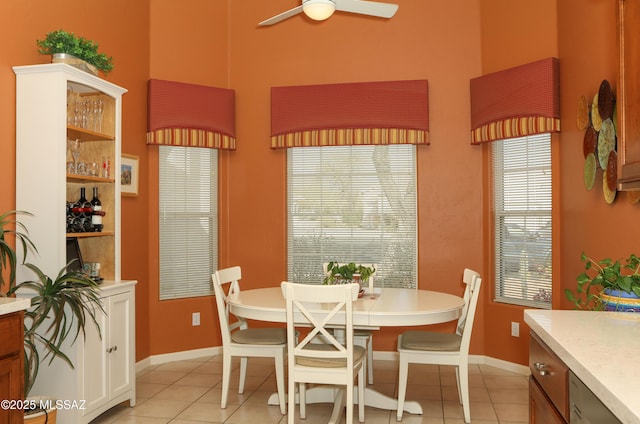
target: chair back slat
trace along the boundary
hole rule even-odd
[[[470,269],[466,268],[463,274],[463,283],[466,285],[463,297],[465,304],[462,310],[461,315],[457,322],[456,332],[458,335],[462,335],[468,318],[470,303],[476,280],[476,278],[480,278],[480,274],[477,272]]]
[[[353,323],[352,319],[353,301],[357,300],[358,284],[330,285],[311,285],[283,282],[282,287],[286,302],[288,340],[295,340],[296,327],[310,328],[308,334],[296,344],[289,343],[289,360],[295,361],[295,357],[344,359],[347,367],[353,367]],[[345,341],[339,340],[334,332],[326,331],[330,323],[332,329],[339,328],[344,329]],[[324,349],[320,349],[311,341],[320,334],[325,340]],[[325,348],[332,345],[333,349]]]
[[[241,269],[238,265],[233,267],[215,271],[212,276],[212,280],[220,324],[223,346],[231,343],[231,334],[234,330],[247,328],[247,324],[245,320],[236,317],[236,321],[231,322],[230,317],[231,315],[227,298],[232,295],[240,292],[239,280],[241,279]]]
[[[461,334],[462,337],[461,342],[461,350],[468,353],[469,349],[474,320],[482,281],[482,279],[479,275],[474,277],[473,282],[469,285],[471,294],[469,300],[466,321],[469,325],[464,325]]]

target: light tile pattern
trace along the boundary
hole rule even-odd
[[[274,365],[272,359],[250,358],[244,394],[237,394],[239,366],[239,361],[234,362],[227,409],[220,409],[222,366],[222,355],[191,360],[172,362],[147,368],[137,375],[137,403],[134,409],[125,404],[113,408],[93,421],[94,424],[122,423],[127,424],[194,424],[209,423],[242,424],[249,423],[286,424],[286,416],[281,415],[278,406],[267,406],[267,400],[270,394],[276,391]],[[528,384],[526,376],[483,365],[470,365],[470,405],[473,424],[512,424],[528,422]],[[463,424],[462,406],[458,404],[454,367],[422,365],[411,365],[407,390],[407,399],[420,401],[425,413],[421,416],[405,413],[402,422],[408,424]],[[376,377],[374,386],[378,391],[394,397],[397,391],[397,362],[376,360],[374,364]],[[332,405],[326,404],[307,405],[307,420],[295,419],[302,424],[319,424],[328,422]],[[375,424],[396,424],[396,412],[367,407],[365,411],[366,423]],[[357,408],[354,408],[354,422],[357,422]]]

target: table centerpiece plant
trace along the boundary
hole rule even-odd
[[[629,258],[613,260],[609,258],[602,259],[597,261],[589,257],[583,252],[581,256],[585,269],[577,278],[577,285],[575,293],[569,289],[565,289],[565,296],[575,305],[576,309],[640,312],[640,258],[634,254],[630,254]]]
[[[330,261],[327,265],[326,274],[322,284],[335,284],[343,280],[350,282],[354,280],[359,280],[362,282],[368,281],[371,276],[375,272],[375,268],[352,262],[346,263],[340,263],[336,261]]]
[[[97,51],[99,47],[97,43],[93,41],[66,31],[59,29],[46,34],[44,40],[36,40],[39,53],[47,55],[53,55],[62,53],[73,56],[84,61],[99,70],[107,74],[113,69],[113,58]]]
[[[70,262],[61,269],[55,279],[48,276],[35,264],[25,262],[29,251],[37,252],[36,246],[30,238],[27,228],[17,219],[18,215],[32,215],[22,211],[10,211],[0,215],[0,289],[7,283],[6,295],[2,290],[0,295],[26,297],[31,299],[31,307],[24,312],[24,395],[25,401],[37,378],[40,364],[47,361],[49,366],[57,358],[65,362],[73,368],[73,364],[63,349],[63,345],[76,342],[80,334],[85,335],[85,329],[92,322],[101,333],[96,314],[104,310],[100,296],[100,290],[97,283],[84,274],[69,270]],[[34,273],[35,279],[21,282],[16,282],[16,270],[17,266],[25,266]],[[21,247],[23,262],[19,264],[17,253],[10,241]],[[1,277],[8,270],[8,280]]]

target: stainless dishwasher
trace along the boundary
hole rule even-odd
[[[580,379],[576,377],[574,373],[569,371],[569,391],[570,413],[570,424],[623,424],[591,391]]]

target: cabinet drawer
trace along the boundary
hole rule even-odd
[[[550,402],[534,378],[530,376],[529,383],[529,392],[530,396],[529,405],[529,424],[565,424],[566,422]]]
[[[565,420],[569,421],[568,392],[568,368],[533,332],[530,336],[529,366],[533,377],[540,385],[543,390]]]
[[[9,314],[0,316],[0,334],[2,335],[2,339],[0,343],[0,357],[4,357],[13,354],[22,352],[23,346],[23,312],[16,312]]]

